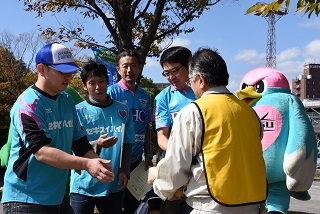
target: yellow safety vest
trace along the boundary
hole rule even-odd
[[[260,136],[261,126],[253,109],[242,101],[238,99],[232,94],[208,94],[194,102],[200,111],[203,123],[202,150],[207,185],[210,196],[218,203],[227,206],[236,206],[260,203],[265,201],[267,196],[267,186],[266,169],[262,153],[262,148]]]

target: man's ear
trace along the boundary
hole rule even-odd
[[[44,76],[44,69],[45,65],[44,65],[40,63],[41,64],[37,64],[37,68],[38,74],[41,74],[39,75]]]
[[[82,82],[83,89],[86,90],[87,90],[86,84]]]
[[[120,67],[119,69],[119,67],[117,64],[116,69],[119,74]]]
[[[203,75],[199,73],[198,76],[199,74],[199,85],[200,83],[199,87],[203,89],[204,88],[206,84],[205,85],[205,80],[203,76],[201,76]]]

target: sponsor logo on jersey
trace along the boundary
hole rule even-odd
[[[117,133],[122,132],[122,127],[120,126],[105,126],[107,127],[99,126],[95,126],[97,127],[89,128],[85,129],[86,132],[88,136],[91,135],[96,134],[113,133]]]
[[[48,129],[51,130],[61,129],[67,127],[67,128],[72,127],[73,127],[73,120],[67,120],[69,121],[64,120],[62,121],[58,121],[50,122],[48,125]]]
[[[145,140],[145,135],[140,134],[136,134],[135,137],[135,142],[144,142]]]
[[[142,111],[138,109],[133,109],[132,108],[131,113],[133,117],[133,121],[136,122],[144,122],[147,118],[146,119],[146,115],[145,111]]]
[[[43,110],[45,110],[45,113],[52,113],[52,112],[51,108],[47,108]]]

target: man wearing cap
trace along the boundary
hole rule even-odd
[[[69,203],[64,198],[68,176],[68,169],[85,170],[100,182],[109,182],[114,180],[114,174],[110,165],[110,161],[101,159],[94,151],[81,127],[77,117],[73,101],[70,95],[64,92],[72,77],[72,73],[80,68],[75,64],[70,50],[61,44],[52,43],[44,46],[36,55],[36,60],[38,75],[37,82],[18,97],[10,112],[12,131],[12,143],[9,161],[4,180],[2,201],[4,213],[44,213],[48,214],[65,213],[74,213]]]

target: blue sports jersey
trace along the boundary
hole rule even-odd
[[[121,79],[118,83],[108,87],[107,93],[111,96],[111,98],[120,102],[128,106],[130,110],[133,117],[134,126],[135,132],[135,142],[132,146],[132,163],[136,162],[142,158],[143,148],[142,150],[144,144],[146,140],[146,128],[147,128],[151,113],[150,101],[150,97],[149,93],[140,87],[136,83],[136,90],[137,91],[133,92],[126,87],[124,83],[123,83]]]
[[[83,130],[82,130],[76,114],[74,103],[70,95],[64,92],[59,93],[55,96],[50,96],[33,85],[20,95],[10,111],[12,130],[12,143],[9,161],[4,180],[2,203],[9,202],[20,202],[47,205],[56,205],[61,204],[66,191],[66,186],[68,175],[68,170],[57,168],[37,160],[34,155],[39,149],[48,144],[52,147],[56,148],[71,154],[72,145],[76,142],[86,143],[90,146]]]
[[[118,173],[120,166],[122,139],[122,134],[124,130],[122,130],[122,124],[125,124],[125,129],[123,143],[134,143],[134,133],[133,122],[128,107],[119,102],[115,101],[109,106],[103,108],[92,105],[85,101],[84,101],[75,106],[81,124],[87,135],[89,141],[97,140],[102,135],[108,133],[108,137],[115,136],[119,138],[116,144],[109,148],[102,148],[99,155],[102,159],[111,160],[111,166],[114,172],[115,177],[113,182],[99,182],[94,178],[85,170],[78,171],[76,170],[72,170],[71,175],[71,180],[70,184],[71,192],[91,196],[105,196],[109,193],[117,192],[117,189],[121,187],[123,184],[118,185]]]
[[[174,119],[178,112],[184,107],[196,99],[196,97],[194,93],[190,87],[186,90],[177,90],[170,85],[164,89],[155,97],[154,104],[154,112],[156,129],[158,129],[164,127],[169,127],[170,131],[172,126],[173,125]]]

